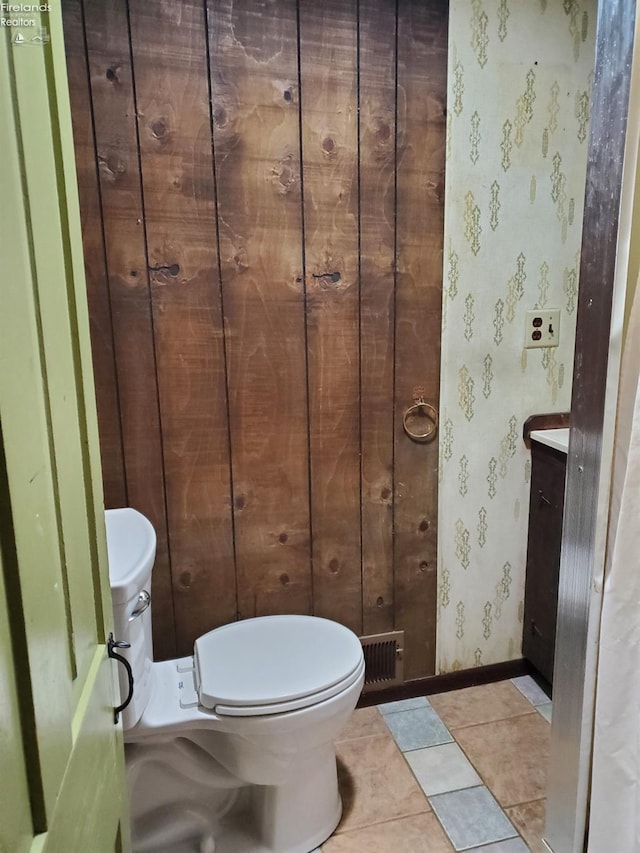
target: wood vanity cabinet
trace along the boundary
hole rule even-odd
[[[552,685],[557,612],[558,586],[567,454],[531,440],[532,463],[524,612],[523,639],[523,654],[548,682]]]

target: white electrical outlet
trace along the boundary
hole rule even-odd
[[[533,348],[554,347],[559,345],[560,309],[542,309],[540,310],[526,310],[525,339],[524,348]]]

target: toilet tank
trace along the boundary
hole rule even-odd
[[[151,612],[151,576],[156,550],[156,533],[149,520],[133,508],[122,508],[105,511],[111,593],[114,616],[114,638],[129,643],[131,648],[118,650],[119,654],[126,658],[131,666],[134,679],[133,700],[122,713],[124,729],[129,728],[136,724],[148,702],[151,688],[151,666],[153,658]],[[119,673],[121,696],[125,698],[128,692],[128,680],[125,667],[119,664]]]

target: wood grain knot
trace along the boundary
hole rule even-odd
[[[158,139],[161,139],[165,137],[167,133],[167,124],[165,118],[159,118],[151,124],[151,130],[154,137]]]
[[[165,272],[174,277],[178,276],[180,272],[180,267],[178,263],[174,263],[169,265],[157,265],[148,267],[149,272]]]
[[[328,155],[334,155],[336,146],[335,145],[335,141],[330,137],[326,137],[322,142],[322,148],[324,152]]]
[[[391,130],[387,122],[380,122],[377,129],[376,136],[379,143],[386,144],[390,140],[391,136]]]
[[[191,573],[187,571],[181,573],[180,578],[180,585],[185,589],[189,589],[191,586]]]
[[[377,608],[378,607],[382,607],[384,604],[384,600],[382,596],[379,596],[376,601]]]
[[[329,568],[332,573],[338,573],[339,569],[339,563],[337,559],[333,558],[329,563]]]
[[[283,166],[279,174],[279,181],[282,187],[285,191],[290,189],[296,182],[296,178],[294,173],[292,169],[286,166]]]
[[[428,530],[430,526],[429,521],[425,519],[423,519],[420,524],[418,529],[422,532],[424,532]]]
[[[285,532],[281,532],[278,538],[279,542],[285,544],[288,540],[288,536]]]
[[[318,274],[313,273],[313,278],[317,280],[321,280],[325,282],[338,283],[341,279],[341,275],[339,271],[336,271]]]
[[[284,573],[282,574],[281,574],[279,579],[281,584],[284,586],[286,586],[290,583],[290,579],[288,575],[289,574]]]
[[[289,88],[284,90],[283,95],[285,101],[290,102],[291,102],[293,98],[293,94],[291,88]]]
[[[120,66],[112,66],[107,68],[105,76],[110,82],[115,83],[120,83],[119,74]]]
[[[219,105],[215,107],[213,115],[215,125],[219,128],[222,128],[226,126],[228,122],[228,117],[226,109],[222,106]]]
[[[426,561],[422,561],[419,563],[419,567],[422,572],[428,571],[429,567],[429,563]]]
[[[241,510],[245,507],[246,501],[245,496],[241,495],[240,495],[235,498],[234,505],[236,509]]]
[[[113,183],[118,179],[120,175],[126,172],[126,165],[121,159],[114,155],[106,157],[98,151],[98,166],[101,177],[105,178],[109,183]]]
[[[249,261],[247,252],[244,247],[240,247],[236,252],[231,259],[235,267],[237,272],[242,273],[249,269]]]
[[[428,180],[426,183],[426,187],[429,193],[439,202],[443,201],[444,195],[444,182],[442,181],[435,182],[435,181]]]
[[[385,501],[386,501],[390,498],[391,494],[391,490],[387,487],[386,487],[381,490],[381,499]]]

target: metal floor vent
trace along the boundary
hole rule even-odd
[[[365,680],[363,692],[385,688],[403,683],[403,665],[404,631],[393,631],[389,632],[361,637],[365,661]]]

